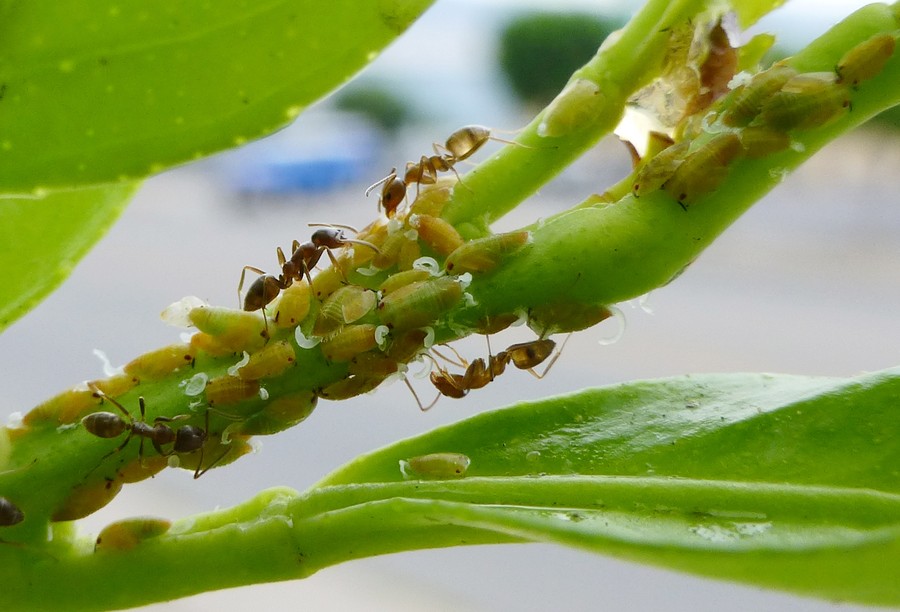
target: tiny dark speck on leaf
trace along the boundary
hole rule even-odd
[[[4,83],[0,85],[0,101],[4,98],[6,90],[6,84]]]
[[[98,63],[102,66],[106,66],[108,63],[108,59],[105,57],[102,57],[98,58]]]

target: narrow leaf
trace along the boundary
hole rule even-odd
[[[68,276],[80,258],[102,237],[124,208],[138,185],[130,183],[51,193],[40,198],[0,198],[0,269],[4,269],[4,281],[0,285],[0,331],[33,307]]]

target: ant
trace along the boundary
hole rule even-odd
[[[139,397],[140,420],[136,420],[118,401],[102,392],[99,388],[91,385],[91,389],[95,397],[108,400],[127,418],[124,419],[116,413],[103,411],[92,413],[84,417],[81,422],[89,433],[101,438],[114,438],[128,431],[126,438],[119,446],[105,455],[101,461],[125,448],[134,436],[140,437],[139,456],[143,461],[144,440],[148,438],[158,453],[163,456],[170,456],[177,453],[189,453],[200,449],[201,457],[194,475],[195,479],[200,477],[207,470],[201,471],[203,447],[208,438],[208,428],[209,412],[206,413],[206,429],[190,425],[184,425],[174,430],[168,423],[178,419],[187,418],[186,414],[172,418],[161,416],[155,418],[152,425],[145,420],[145,402],[143,396]],[[173,444],[172,450],[163,451],[162,445]]]
[[[0,527],[12,526],[17,524],[24,520],[24,513],[11,501],[8,498],[0,497]]]
[[[317,264],[323,253],[327,253],[335,268],[343,274],[331,250],[352,244],[360,244],[380,252],[376,246],[366,241],[346,237],[343,230],[358,231],[349,226],[336,225],[310,224],[310,227],[322,226],[314,231],[309,241],[301,243],[295,239],[292,243],[292,252],[290,258],[286,258],[281,246],[277,248],[277,255],[282,274],[276,277],[252,266],[244,266],[238,286],[239,301],[247,270],[261,274],[249,287],[242,303],[243,310],[250,311],[263,310],[265,325],[265,334],[268,339],[268,324],[264,308],[282,292],[295,282],[299,282],[305,277],[312,288],[310,272]]]
[[[506,368],[510,363],[519,369],[526,370],[538,379],[542,379],[550,370],[560,355],[565,343],[556,352],[542,373],[538,373],[533,369],[549,358],[556,348],[556,342],[550,339],[539,339],[527,342],[514,344],[494,355],[489,354],[488,362],[480,357],[467,365],[463,359],[466,369],[463,374],[454,374],[439,366],[430,375],[430,380],[439,392],[435,399],[427,406],[419,406],[424,411],[434,406],[442,395],[456,399],[464,398],[469,391],[482,388],[504,373]]]
[[[370,186],[366,191],[367,197],[375,187],[382,186],[379,210],[383,207],[387,216],[391,218],[405,197],[407,188],[415,182],[418,196],[418,186],[434,184],[440,172],[453,172],[461,183],[461,179],[455,167],[456,163],[469,158],[489,140],[494,140],[510,144],[524,145],[492,136],[489,128],[478,125],[469,125],[454,131],[447,139],[443,146],[435,142],[432,146],[435,155],[427,156],[423,155],[418,162],[408,162],[402,180],[398,175],[396,167],[392,169],[389,175]]]

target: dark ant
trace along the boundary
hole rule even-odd
[[[5,527],[15,525],[24,520],[24,513],[15,504],[5,497],[0,497],[0,527]]]
[[[432,145],[435,154],[430,156],[421,156],[419,162],[408,162],[402,180],[394,167],[389,175],[370,186],[366,191],[367,197],[374,188],[383,185],[378,209],[384,208],[386,215],[391,218],[405,197],[407,188],[415,182],[418,196],[418,186],[435,184],[439,173],[452,171],[461,183],[461,179],[455,167],[456,163],[469,158],[489,140],[494,140],[510,144],[524,145],[492,136],[489,128],[478,125],[469,125],[454,131],[442,145],[436,143]]]
[[[208,438],[208,428],[209,412],[206,413],[206,429],[190,425],[184,425],[175,429],[167,423],[188,417],[183,415],[174,418],[159,416],[155,418],[152,425],[145,421],[145,402],[143,396],[139,397],[140,420],[136,420],[118,401],[104,393],[96,387],[90,386],[94,395],[102,400],[109,400],[126,418],[124,419],[116,413],[103,411],[92,413],[84,417],[81,422],[89,433],[101,438],[114,438],[128,431],[126,438],[119,446],[105,455],[100,461],[124,449],[134,436],[140,437],[139,456],[143,461],[143,447],[145,439],[149,439],[157,452],[164,457],[179,453],[188,453],[201,450],[201,457],[194,475],[195,479],[200,477],[207,470],[201,471],[203,447]],[[173,444],[172,450],[163,451],[162,445]]]
[[[335,268],[343,275],[342,271],[331,250],[354,244],[359,244],[380,252],[376,246],[366,241],[348,238],[344,234],[344,229],[356,232],[353,227],[341,225],[310,224],[310,227],[323,226],[314,231],[309,241],[302,243],[293,240],[291,258],[286,258],[281,246],[277,248],[277,255],[282,274],[276,277],[250,265],[243,268],[238,288],[239,299],[245,279],[245,275],[248,270],[261,274],[249,287],[242,303],[243,310],[250,311],[263,310],[265,325],[265,335],[268,339],[268,323],[264,309],[270,303],[284,290],[305,278],[312,288],[310,272],[317,264],[323,253],[327,253]]]

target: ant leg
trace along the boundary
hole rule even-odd
[[[442,394],[438,393],[434,399],[427,406],[423,405],[418,395],[409,381],[407,377],[404,376],[403,379],[407,387],[410,391],[414,398],[421,412],[429,411],[439,400]]]
[[[243,286],[245,279],[245,275],[248,270],[252,271],[260,275],[265,275],[265,272],[262,270],[253,266],[244,266],[242,270],[238,287],[239,309],[243,307],[243,302],[241,298],[241,294]],[[283,253],[281,256],[283,257]],[[280,247],[279,252],[280,254]]]

